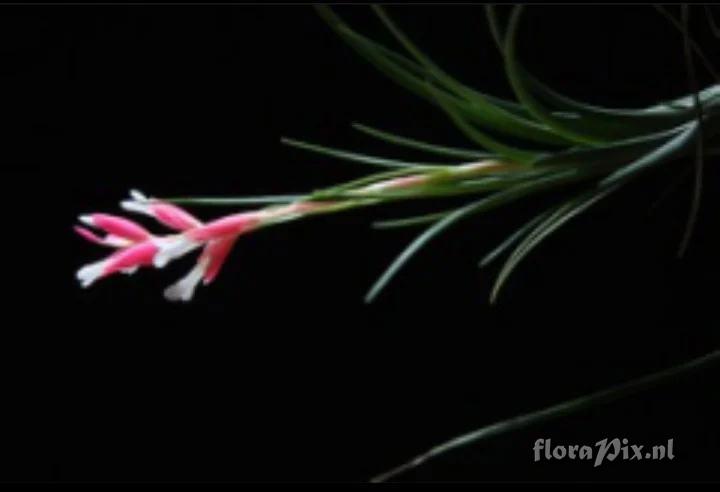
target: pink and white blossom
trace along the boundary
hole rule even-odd
[[[154,218],[163,225],[175,230],[185,230],[202,225],[202,222],[186,211],[179,207],[172,204],[155,199],[146,197],[144,194],[137,190],[130,190],[131,199],[122,201],[120,206],[126,210],[147,215]]]
[[[88,287],[98,280],[117,273],[133,273],[143,267],[163,268],[171,262],[197,250],[201,250],[195,264],[188,273],[164,291],[165,298],[172,301],[189,301],[200,283],[207,285],[215,279],[238,238],[265,225],[296,219],[303,216],[335,209],[342,202],[303,200],[253,211],[236,213],[207,222],[202,221],[180,207],[133,190],[130,194],[130,198],[121,202],[121,207],[125,210],[151,217],[171,232],[158,236],[150,232],[138,223],[123,217],[101,213],[96,213],[80,216],[79,220],[87,227],[77,225],[74,230],[85,240],[117,250],[103,259],[80,268],[77,273],[77,277],[83,287]],[[379,181],[354,190],[361,198],[363,193],[411,188],[426,185],[432,177],[428,174],[419,173]],[[504,169],[508,164],[488,160],[458,166],[453,172],[460,174],[469,174],[491,172]],[[100,235],[89,228],[101,230],[105,235]]]
[[[177,282],[166,289],[164,293],[165,298],[172,301],[188,301],[192,299],[196,287],[202,281],[205,286],[213,281],[217,275],[230,252],[238,236],[236,235],[230,237],[213,240],[207,243],[196,264],[187,275],[182,278]]]
[[[123,217],[99,213],[84,215],[79,218],[82,223],[105,232],[105,236],[101,236],[86,227],[76,226],[75,231],[89,242],[117,249],[114,253],[103,259],[80,268],[77,273],[77,277],[83,287],[88,287],[98,280],[119,272],[132,273],[142,267],[162,268],[171,261],[184,256],[197,249],[203,248],[193,268],[183,277],[164,291],[166,299],[173,301],[189,301],[193,296],[196,288],[201,282],[206,285],[215,279],[239,236],[254,229],[270,218],[285,213],[280,208],[234,214],[204,223],[178,206],[153,198],[149,198],[137,191],[131,191],[131,199],[120,202],[123,209],[153,217],[161,224],[172,230],[170,234],[156,236],[137,223]]]

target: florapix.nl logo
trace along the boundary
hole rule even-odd
[[[536,439],[533,447],[534,461],[547,460],[581,460],[592,461],[595,468],[607,460],[611,462],[617,459],[631,461],[674,459],[674,439],[668,439],[667,443],[650,446],[635,444],[630,444],[628,439],[615,438],[610,440],[606,438],[596,442],[593,446],[585,445],[567,445],[563,444],[553,445],[551,439]]]

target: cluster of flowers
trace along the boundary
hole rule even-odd
[[[94,243],[117,250],[104,259],[87,265],[78,270],[77,277],[83,287],[88,287],[100,279],[118,273],[132,274],[142,267],[163,268],[171,261],[202,247],[196,264],[187,275],[165,290],[165,297],[172,301],[190,301],[199,282],[208,285],[215,279],[238,237],[251,231],[274,219],[307,213],[312,208],[311,204],[300,202],[290,205],[234,214],[204,223],[180,207],[163,201],[147,197],[137,191],[131,191],[131,200],[121,201],[121,207],[126,210],[148,215],[175,232],[167,235],[155,235],[134,221],[116,215],[97,213],[79,216],[79,220],[84,224],[103,231],[106,235],[100,236],[84,226],[76,226],[75,231],[84,238]]]
[[[301,200],[293,203],[229,215],[209,222],[203,222],[178,206],[161,200],[147,197],[138,191],[132,190],[130,199],[121,202],[121,207],[126,210],[150,216],[174,232],[164,235],[155,235],[136,222],[123,217],[102,213],[96,213],[79,216],[80,223],[104,232],[101,236],[86,227],[78,225],[74,229],[79,235],[91,242],[115,249],[108,257],[80,268],[76,276],[83,287],[88,287],[100,279],[118,273],[132,274],[142,267],[162,268],[172,261],[198,249],[203,248],[195,265],[188,274],[164,291],[165,298],[172,301],[190,301],[201,281],[205,286],[215,279],[238,237],[270,223],[294,219],[333,208],[338,202]],[[355,195],[422,186],[431,178],[431,174],[412,174],[404,177],[385,180],[356,189]],[[483,161],[456,167],[455,171],[460,175],[495,169],[504,166],[496,161]]]

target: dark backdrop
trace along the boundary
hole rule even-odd
[[[654,172],[568,225],[538,249],[516,273],[495,308],[486,303],[495,270],[479,271],[476,261],[549,200],[542,197],[468,221],[426,247],[371,307],[361,303],[365,290],[417,231],[374,231],[370,220],[426,209],[406,207],[318,218],[253,234],[240,241],[217,282],[188,305],[167,304],[161,294],[191,263],[104,281],[86,291],[77,287],[73,272],[102,253],[71,233],[76,215],[93,211],[115,212],[131,186],[154,195],[244,195],[308,191],[362,175],[368,168],[280,146],[281,135],[388,156],[417,157],[352,131],[353,120],[448,145],[470,146],[440,112],[405,92],[359,58],[321,22],[309,6],[5,6],[0,12],[4,132],[3,195],[5,228],[3,350],[3,480],[172,480],[289,481],[362,480],[461,432],[681,362],[717,346],[717,168],[708,162],[703,207],[687,259],[675,259],[689,204],[690,181],[663,195],[687,161]],[[713,370],[626,400],[459,451],[403,477],[415,480],[716,480],[720,447],[718,371]],[[572,96],[611,106],[643,106],[687,92],[681,36],[649,6],[529,7],[523,22],[520,44],[524,62],[551,85]],[[479,6],[394,6],[388,10],[427,51],[461,79],[499,96],[511,95]],[[594,469],[589,462],[532,462],[532,443],[541,436],[565,444],[590,444],[607,437],[649,445],[675,440],[676,460],[657,463],[615,462]],[[362,32],[391,41],[366,7],[346,6],[338,10]],[[693,24],[699,39],[717,59],[717,44],[695,10]],[[194,208],[204,218],[231,210]],[[711,80],[699,69],[703,85]]]

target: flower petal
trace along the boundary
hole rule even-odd
[[[76,274],[76,278],[80,281],[82,287],[86,288],[92,285],[96,281],[106,275],[105,271],[107,264],[107,259],[86,265],[79,269]]]
[[[137,190],[133,190],[130,192],[132,200],[125,200],[121,202],[121,207],[126,210],[147,215],[154,218],[162,224],[172,229],[181,231],[201,226],[202,222],[191,214],[178,206],[152,198],[148,198]]]
[[[187,302],[191,300],[197,286],[203,278],[207,263],[207,259],[200,259],[190,271],[189,273],[174,284],[165,289],[164,296],[168,301],[178,301]]]
[[[202,282],[206,285],[212,282],[217,276],[222,266],[237,240],[238,236],[232,236],[232,237],[211,241],[206,247],[203,256],[206,256],[208,260],[208,265]]]
[[[162,268],[174,259],[178,258],[201,246],[202,243],[194,240],[183,234],[156,239],[156,243],[158,250],[154,258],[153,263],[157,268]]]
[[[208,223],[200,227],[188,231],[188,235],[197,241],[204,242],[229,236],[236,236],[242,234],[251,230],[260,224],[265,215],[259,212],[245,212],[224,217]]]
[[[147,230],[135,222],[125,218],[108,214],[98,213],[79,216],[79,220],[84,223],[101,229],[110,234],[135,242],[143,241],[148,239],[152,236]]]

